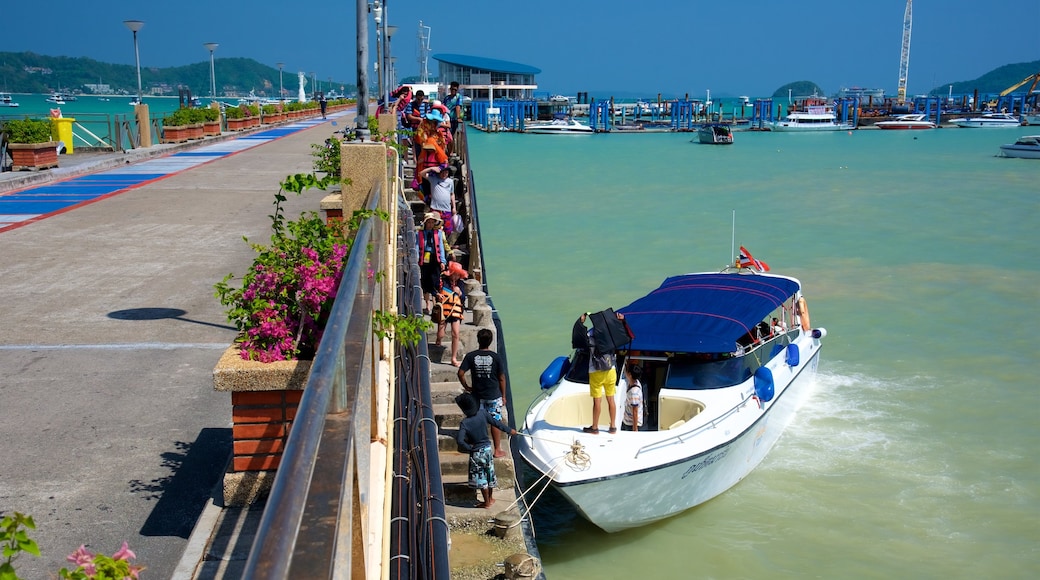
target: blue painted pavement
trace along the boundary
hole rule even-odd
[[[255,147],[326,122],[322,119],[308,119],[199,147],[190,151],[181,152],[109,170],[50,183],[0,195],[0,232],[16,228],[134,188],[146,183],[161,179],[235,153]],[[333,118],[353,112],[349,111],[329,116]]]

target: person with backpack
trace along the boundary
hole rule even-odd
[[[588,427],[583,427],[582,432],[590,434],[599,434],[599,422],[604,395],[607,400],[609,424],[609,433],[616,433],[616,389],[617,377],[615,352],[613,346],[604,342],[604,332],[601,327],[599,334],[594,322],[593,328],[585,331],[585,321],[590,316],[597,316],[602,320],[604,312],[594,314],[590,313],[583,313],[576,322],[572,331],[572,342],[576,342],[579,333],[585,332],[587,345],[590,395],[593,399],[592,424]],[[624,316],[608,311],[622,321]]]

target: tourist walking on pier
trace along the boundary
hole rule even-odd
[[[503,421],[502,411],[506,394],[506,375],[500,358],[497,353],[489,349],[493,339],[493,333],[490,329],[482,328],[477,333],[478,349],[467,353],[462,362],[457,373],[458,379],[465,392],[472,393],[479,402],[482,409],[498,421]],[[491,433],[495,458],[506,456],[501,447],[501,429],[491,426]],[[472,384],[468,384],[466,378],[467,371],[470,375]]]
[[[444,225],[444,231],[449,247],[453,245],[458,235],[454,228],[453,217],[457,210],[455,194],[455,181],[448,166],[437,166],[424,169],[424,178],[428,183],[430,194],[428,202],[431,211],[437,212],[442,218]]]
[[[439,298],[442,271],[447,264],[446,239],[441,228],[443,221],[439,214],[435,212],[430,212],[424,215],[422,229],[417,232],[417,252],[420,271],[420,283],[424,298],[424,314],[431,314],[435,300]]]
[[[497,484],[491,441],[488,437],[488,425],[513,435],[518,432],[488,414],[480,405],[472,394],[464,392],[456,397],[456,403],[467,417],[461,421],[457,435],[458,450],[469,454],[469,487],[481,490],[483,501],[475,506],[481,508],[489,508],[494,504],[493,491]]]
[[[451,132],[453,135],[457,133],[459,123],[463,115],[463,100],[462,95],[458,92],[460,84],[456,81],[452,81],[449,86],[449,93],[443,103],[447,107],[450,119]]]
[[[438,325],[436,336],[436,345],[441,345],[446,328],[451,330],[451,341],[450,364],[456,367],[460,366],[459,356],[460,326],[464,315],[463,306],[463,295],[460,285],[460,280],[469,276],[458,262],[451,262],[445,272],[440,292],[440,303],[442,311],[441,320]]]
[[[327,99],[324,93],[321,93],[318,101],[320,108],[322,119],[326,119],[327,103]]]

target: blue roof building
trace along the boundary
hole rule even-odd
[[[495,98],[516,99],[532,99],[537,86],[535,77],[541,70],[531,66],[513,62],[482,57],[451,54],[437,54],[432,56],[438,63],[438,82],[445,87],[453,81],[459,82],[461,93],[474,99],[488,99],[488,92],[493,89]]]

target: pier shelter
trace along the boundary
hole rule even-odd
[[[515,100],[535,100],[534,92],[538,88],[535,77],[541,70],[533,66],[507,61],[482,57],[451,54],[437,54],[432,56],[438,63],[438,82],[445,87],[452,82],[458,82],[461,94],[475,101],[482,100],[508,99]]]

